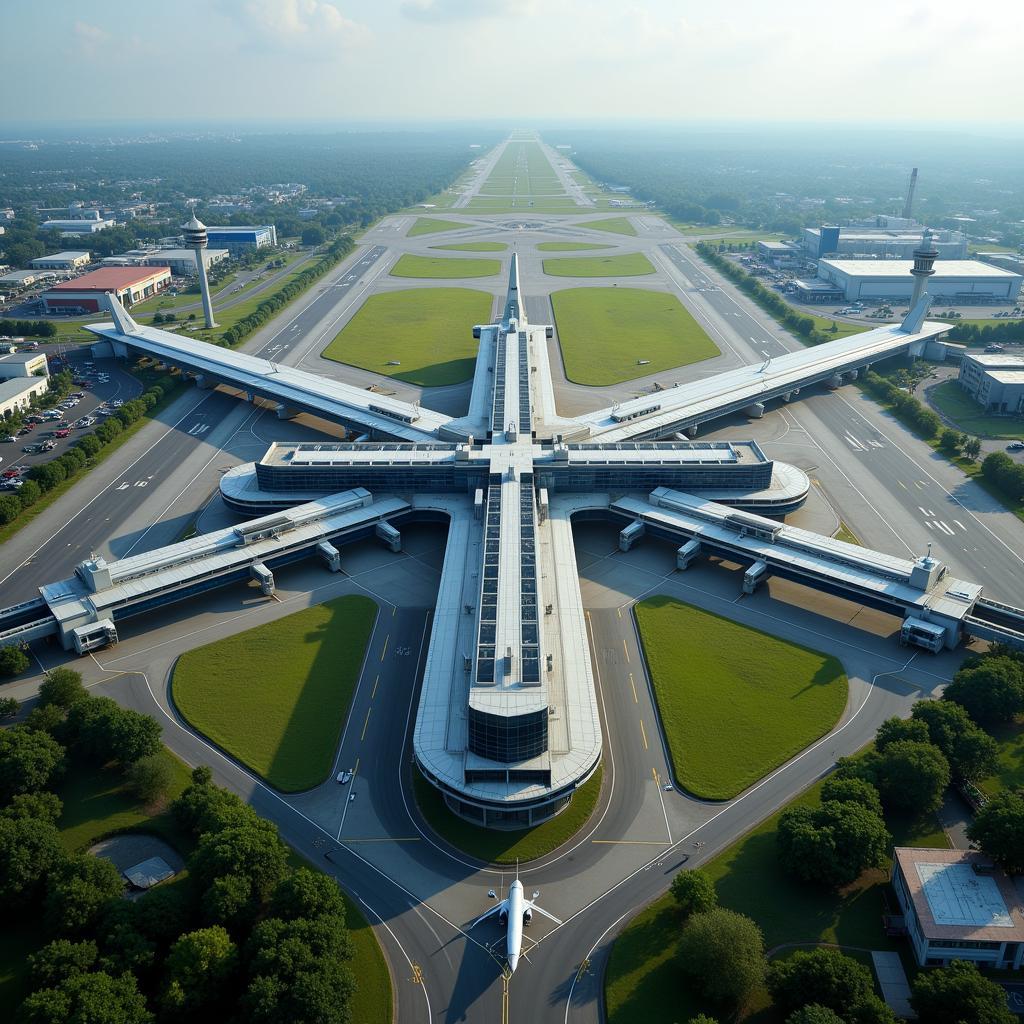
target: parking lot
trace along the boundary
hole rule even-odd
[[[28,423],[17,433],[9,434],[0,426],[0,490],[17,490],[15,481],[30,469],[62,454],[79,438],[90,433],[124,402],[138,396],[142,390],[140,383],[111,360],[93,361],[87,350],[67,353],[64,357],[75,381],[72,394],[59,407],[31,414],[32,419],[40,422]],[[65,364],[51,362],[51,372],[58,372]],[[46,353],[51,360],[58,355],[55,351]]]

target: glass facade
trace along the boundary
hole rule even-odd
[[[478,756],[502,763],[509,763],[527,760],[546,752],[548,739],[548,712],[545,707],[537,711],[515,716],[504,716],[481,711],[469,706],[469,750]]]

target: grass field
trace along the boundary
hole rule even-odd
[[[1024,719],[1019,719],[1015,722],[999,724],[989,730],[999,743],[998,765],[996,774],[978,784],[981,790],[991,796],[1003,790],[1024,787]]]
[[[551,259],[542,260],[542,266],[544,273],[550,276],[573,277],[603,277],[642,276],[655,273],[655,269],[645,255],[640,253],[618,255]]]
[[[382,293],[370,296],[354,316],[322,353],[325,358],[355,366],[424,387],[456,384],[472,378],[478,344],[472,337],[471,325],[490,322],[493,299],[490,294],[476,290],[456,288],[425,288]]]
[[[407,237],[415,237],[427,234],[450,231],[471,227],[471,224],[464,223],[441,219],[418,217],[407,233]]]
[[[548,252],[566,252],[608,249],[616,248],[611,244],[576,242],[543,242],[536,245],[537,251]]]
[[[834,535],[835,539],[849,543],[859,545],[861,544],[859,537],[853,532],[845,522],[841,520],[838,528]]]
[[[886,869],[869,870],[841,893],[826,893],[799,881],[784,870],[776,853],[776,834],[780,811],[703,866],[715,883],[721,905],[752,917],[764,932],[766,949],[793,942],[821,942],[905,952],[906,940],[885,935],[881,925],[889,874]],[[641,911],[615,941],[605,977],[605,998],[608,1024],[675,1024],[703,1012],[714,1012],[688,989],[676,966],[680,919],[668,894]],[[896,845],[946,848],[949,844],[933,814],[916,821],[887,820]],[[761,990],[735,1019],[760,1024],[777,1023],[777,1018],[770,1013],[768,992]],[[820,782],[788,806],[820,804]]]
[[[573,226],[582,227],[591,230],[597,230],[631,236],[636,236],[637,232],[631,221],[626,217],[614,217],[595,221],[581,222]]]
[[[960,430],[979,437],[1008,440],[1024,437],[1024,417],[992,416],[984,414],[979,407],[954,380],[948,380],[928,390],[927,399],[933,406],[955,423]]]
[[[664,596],[653,596],[636,605],[635,614],[677,783],[700,799],[729,800],[830,730],[846,708],[847,680],[839,660]]]
[[[430,246],[431,249],[440,250],[482,252],[497,252],[506,250],[508,247],[507,243],[491,241],[481,241],[477,242],[455,243],[451,244]]]
[[[604,287],[567,289],[552,294],[551,299],[566,375],[572,381],[586,385],[605,386],[711,358],[720,354],[720,350],[675,296],[661,292],[622,288]],[[640,359],[648,361],[644,366],[637,363]]]
[[[425,780],[418,772],[414,772],[414,790],[419,809],[432,829],[452,846],[481,861],[497,864],[512,864],[518,859],[523,862],[538,859],[565,843],[583,827],[592,814],[600,793],[603,770],[600,766],[592,778],[579,789],[568,807],[555,817],[530,829],[507,831],[482,828],[454,815],[446,806],[438,790]]]
[[[494,276],[501,270],[501,262],[497,259],[445,257],[433,257],[411,254],[403,254],[390,271],[391,277],[413,278],[458,279]]]
[[[173,671],[172,696],[187,722],[278,789],[289,793],[304,790],[322,782],[329,773],[377,613],[376,603],[364,596],[345,596],[193,650],[180,657]]]

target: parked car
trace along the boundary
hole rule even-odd
[[[17,438],[12,435],[8,435],[1,438],[2,442],[7,443],[11,443],[16,442]]]
[[[71,432],[69,428],[62,428],[64,429],[57,430],[55,434],[56,438],[67,438]]]
[[[1015,440],[1007,445],[1007,450],[1012,451],[1024,450],[1024,441],[1020,440]]]

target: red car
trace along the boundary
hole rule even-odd
[[[16,469],[10,469],[2,473],[2,479],[11,479],[20,476],[20,471]]]
[[[58,438],[65,438],[69,436],[71,432],[70,430],[65,428],[65,429],[56,430],[55,435]]]

